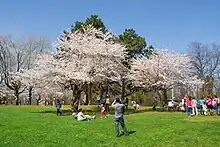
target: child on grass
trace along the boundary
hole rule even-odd
[[[202,110],[204,115],[207,115],[207,110],[208,112],[206,104],[203,104],[202,107],[203,107]]]
[[[101,118],[104,117],[106,118],[106,109],[104,104],[101,104]]]
[[[62,115],[61,110],[60,112],[61,106],[61,104],[59,100],[58,99],[56,104],[57,112],[57,117],[59,113],[61,115]]]

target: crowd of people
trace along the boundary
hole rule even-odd
[[[124,116],[124,111],[128,104],[128,100],[122,101],[118,98],[116,98],[112,103],[111,105],[114,110],[115,110],[114,121],[116,136],[117,137],[119,137],[121,135],[119,131],[119,124],[121,125],[122,129],[123,132],[121,133],[124,134],[126,137],[128,134],[128,132],[125,124],[123,114]],[[91,116],[92,115],[87,115],[83,114],[83,110],[82,109],[78,109],[79,103],[79,101],[77,101],[72,105],[73,117],[79,121],[84,121],[89,120],[87,121],[93,120],[97,117],[95,115]],[[107,117],[107,113],[109,113],[110,99],[108,96],[106,98],[102,98],[100,99],[101,113],[101,118],[105,117],[105,118]],[[62,106],[59,100],[58,100],[55,106],[56,106],[57,112],[57,116],[62,114],[60,110]]]
[[[215,113],[220,116],[220,99],[216,96],[213,97],[209,96],[202,98],[198,100],[190,96],[185,96],[183,100],[183,104],[186,111],[188,117],[190,117],[193,115],[212,115]],[[111,102],[109,97],[108,96],[105,98],[101,98],[99,102],[100,108],[101,118],[106,118],[108,113],[109,113],[109,106],[111,105],[114,110],[115,110],[114,121],[116,136],[118,137],[120,136],[119,129],[119,124],[121,125],[123,132],[124,135],[128,135],[127,129],[124,122],[124,111],[128,105],[128,101],[126,98],[123,102],[118,98],[117,98],[110,104]],[[89,115],[83,114],[83,110],[82,109],[78,109],[79,103],[79,101],[77,101],[72,105],[73,117],[79,121],[93,120],[97,117],[94,115]],[[59,100],[58,100],[55,106],[56,106],[57,111],[57,115],[62,115],[61,111],[60,110],[62,106]]]
[[[217,98],[219,97],[215,95],[214,97],[208,96],[204,98],[197,100],[194,98],[190,96],[185,96],[184,99],[184,106],[188,117],[191,117],[193,115],[199,115],[197,114],[204,115],[213,115],[215,112],[218,115],[220,115],[220,98]]]

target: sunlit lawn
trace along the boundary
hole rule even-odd
[[[174,146],[183,147],[181,146],[203,147],[220,146],[220,117],[216,116],[202,116],[187,118],[185,113],[147,112],[145,113],[137,113],[125,116],[126,125],[131,134],[128,136],[122,136],[116,139],[115,135],[113,121],[113,117],[111,116],[106,119],[102,119],[98,118],[92,121],[80,122],[74,119],[69,115],[58,117],[54,114],[56,110],[52,107],[21,106],[0,106],[0,147],[33,147],[37,146],[40,147],[81,147],[86,146],[97,147],[101,146],[116,147],[132,147],[136,146],[139,147],[156,146],[161,147]],[[97,108],[91,107],[86,108],[92,110]],[[91,110],[90,113],[94,113]]]

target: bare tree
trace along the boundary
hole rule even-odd
[[[206,82],[205,83],[203,86],[202,91],[203,96],[212,94],[213,90],[213,85],[216,73],[217,72],[219,67],[220,53],[220,46],[215,44],[213,44],[210,46],[203,44],[199,42],[192,42],[189,46],[189,55],[192,57],[194,66],[196,68],[198,77]]]
[[[1,37],[0,40],[0,63],[2,79],[1,81],[4,81],[4,85],[10,90],[14,91],[14,94],[16,98],[16,103],[18,106],[19,100],[19,95],[24,92],[27,88],[28,85],[23,85],[21,81],[17,78],[13,77],[16,76],[13,74],[18,73],[19,73],[26,69],[30,69],[36,57],[39,53],[44,51],[50,47],[48,43],[43,38],[37,39],[30,37],[25,40],[26,39],[17,40],[13,40],[13,38],[9,36],[5,36],[7,37]],[[30,105],[31,103],[33,86],[29,86],[28,89],[29,97]]]
[[[28,69],[28,70],[32,68],[33,63],[35,60],[38,54],[46,51],[50,49],[51,47],[50,43],[44,38],[41,38],[37,39],[33,37],[29,36],[30,37],[26,40],[25,47],[26,45],[26,50],[27,54],[26,54],[24,62],[25,62],[25,64],[24,69]],[[29,104],[31,105],[32,96],[33,86],[28,86],[28,92]]]

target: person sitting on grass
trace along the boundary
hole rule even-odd
[[[62,106],[59,100],[58,99],[56,105],[57,113],[57,117],[59,113],[61,116],[62,114],[60,110]]]
[[[128,134],[126,126],[124,122],[124,116],[123,118],[124,113],[124,109],[125,105],[123,104],[121,104],[121,102],[119,98],[116,98],[112,104],[112,106],[115,110],[114,123],[115,125],[116,137],[119,137],[120,136],[119,127],[119,122],[123,130],[123,134],[126,136],[128,136]]]
[[[136,111],[140,109],[140,105],[136,103],[138,102],[134,101],[131,101],[132,105],[133,105],[134,111]]]
[[[86,115],[83,114],[82,109],[79,109],[78,111],[77,118],[78,122],[79,121],[92,120],[96,118],[95,114],[94,116]]]

